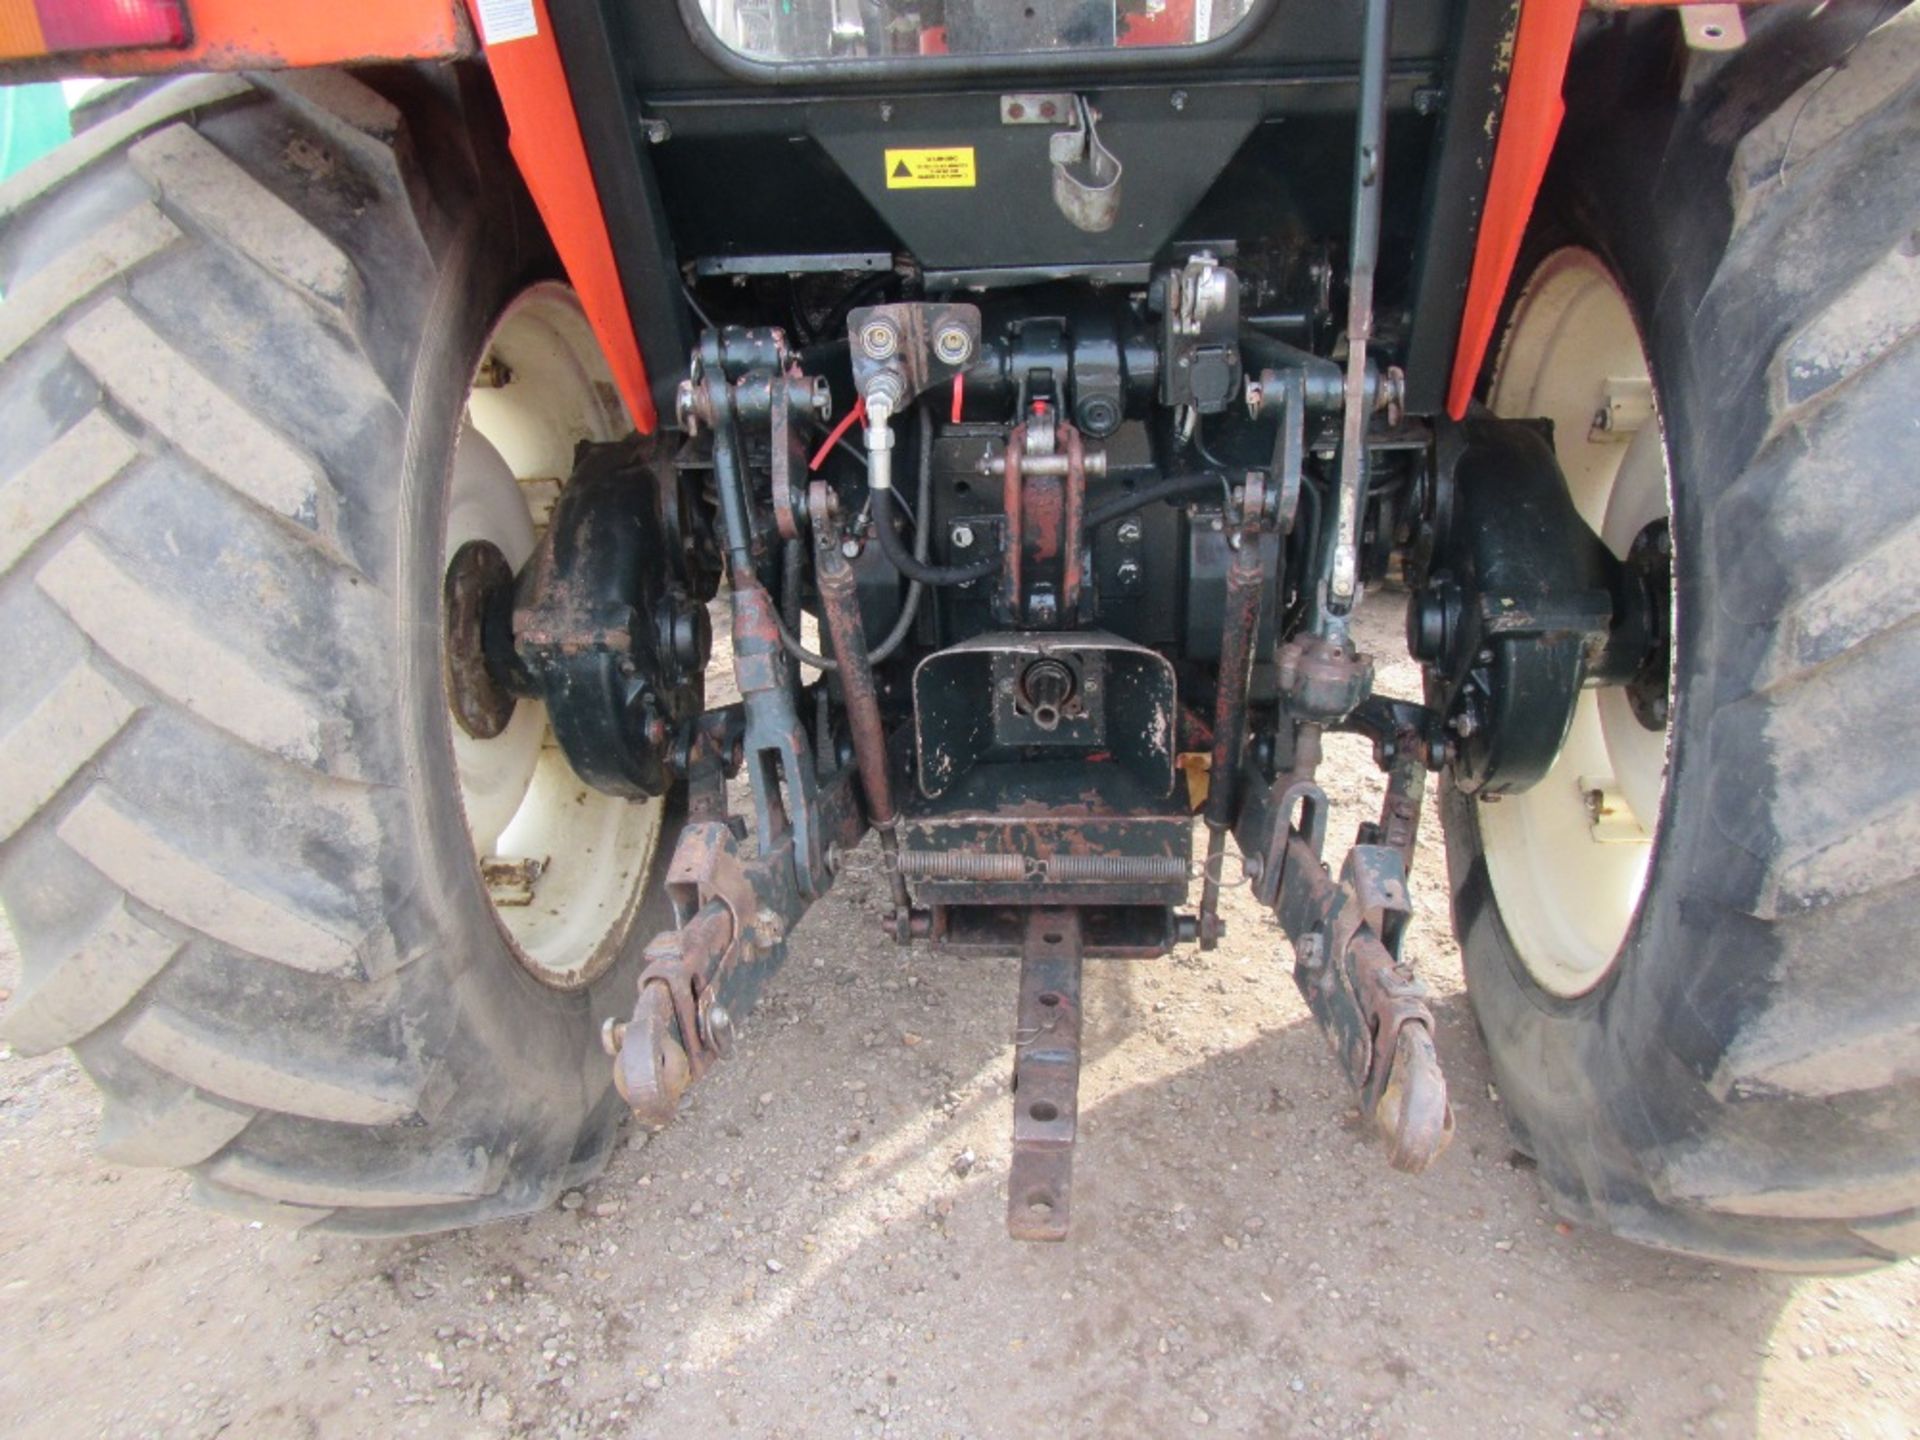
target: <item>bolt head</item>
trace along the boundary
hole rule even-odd
[[[867,356],[876,360],[890,359],[898,350],[898,332],[890,321],[879,319],[868,322],[861,331],[861,347]]]
[[[697,1021],[704,1027],[706,1042],[723,1057],[731,1053],[734,1037],[733,1021],[727,1009],[716,999]],[[750,937],[742,937],[740,944],[741,957],[749,963],[756,958],[757,950]]]
[[[601,1042],[603,1050],[609,1057],[618,1058],[626,1032],[626,1025],[610,1015],[603,1023],[601,1031]]]
[[[955,549],[968,549],[974,545],[976,537],[974,532],[970,526],[965,524],[956,524],[950,532],[951,543]]]
[[[1082,430],[1095,437],[1103,437],[1112,433],[1120,424],[1121,412],[1117,403],[1108,397],[1096,395],[1082,398],[1076,408],[1076,417]],[[1094,451],[1087,456],[1089,473],[1095,473],[1096,456],[1102,452]]]
[[[1389,366],[1382,377],[1381,392],[1384,411],[1389,425],[1399,425],[1404,417],[1405,373],[1399,366]]]
[[[936,335],[934,345],[936,355],[945,365],[956,366],[963,364],[971,357],[973,349],[973,339],[964,326],[950,325],[941,329]]]
[[[1116,531],[1116,538],[1123,544],[1138,544],[1143,537],[1143,526],[1137,517],[1129,517],[1121,521]]]

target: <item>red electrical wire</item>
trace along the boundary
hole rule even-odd
[[[835,425],[810,461],[808,468],[810,473],[815,472],[822,466],[834,447],[848,431],[865,416],[864,397],[859,397],[848,413]]]
[[[952,386],[951,423],[957,425],[961,423],[964,399],[964,372],[954,374]]]

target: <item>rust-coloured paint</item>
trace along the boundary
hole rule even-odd
[[[6,81],[56,75],[118,76],[173,72],[304,67],[360,62],[447,59],[476,54],[474,35],[457,0],[188,0],[189,43],[185,47],[136,49],[64,55],[7,64],[0,72]]]
[[[567,81],[544,0],[532,0],[538,33],[484,47],[509,126],[511,151],[598,339],[637,430],[653,434],[658,420]]]
[[[1523,0],[1514,41],[1513,58],[1447,397],[1447,412],[1456,420],[1464,415],[1487,351],[1532,209],[1564,114],[1563,82],[1583,0]]]
[[[839,666],[839,673],[858,768],[872,823],[884,831],[891,829],[895,816],[885,730],[862,627],[859,599],[852,566],[836,547],[822,546],[816,562],[817,584],[822,612]]]
[[[1013,1140],[1008,1180],[1008,1232],[1015,1240],[1064,1241],[1070,1227],[1073,1159],[1076,1138],[1082,1041],[1081,985],[1084,944],[1081,908],[1034,908],[1026,916],[1016,1027]]]

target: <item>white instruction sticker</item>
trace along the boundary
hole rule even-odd
[[[484,43],[490,45],[537,36],[538,28],[533,0],[478,0],[477,9]]]

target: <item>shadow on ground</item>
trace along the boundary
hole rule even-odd
[[[70,1060],[0,1061],[0,1433],[26,1436],[653,1436],[1428,1435],[1448,1437],[1828,1433],[1907,1436],[1920,1409],[1920,1270],[1800,1283],[1675,1260],[1557,1224],[1509,1145],[1446,931],[1443,866],[1431,825],[1416,870],[1408,952],[1431,981],[1460,1127],[1454,1149],[1422,1178],[1389,1171],[1292,986],[1278,933],[1235,896],[1222,949],[1150,962],[1089,962],[1082,1120],[1071,1239],[1060,1245],[1017,1245],[1004,1232],[1016,962],[900,952],[879,937],[883,890],[862,864],[805,921],[736,1051],[661,1135],[627,1130],[604,1175],[552,1212],[478,1232],[387,1244],[243,1227],[190,1206],[180,1177],[107,1167],[90,1153],[94,1097]],[[1327,781],[1346,835],[1378,790],[1365,755],[1331,754]],[[18,983],[6,953],[0,987]]]

